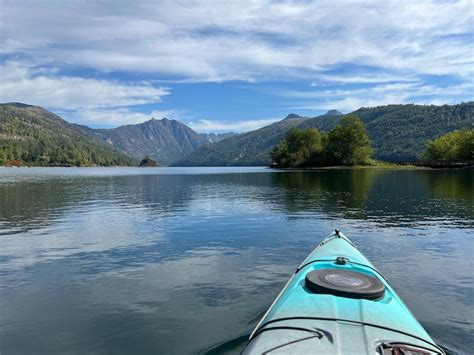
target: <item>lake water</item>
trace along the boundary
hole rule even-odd
[[[133,354],[142,353],[177,354],[238,352],[256,323],[300,263],[327,234],[338,227],[351,238],[387,278],[435,340],[452,353],[469,353],[473,348],[474,173],[467,171],[375,170],[327,170],[312,172],[281,172],[260,168],[46,168],[4,169],[0,170],[0,354]]]

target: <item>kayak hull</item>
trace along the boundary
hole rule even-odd
[[[383,344],[403,343],[423,349],[428,353],[443,354],[443,352],[435,343],[381,274],[353,244],[343,233],[335,232],[325,239],[303,262],[264,316],[251,335],[249,342],[243,353],[247,354],[278,353],[312,353],[317,352],[323,354],[379,354]],[[305,280],[308,273],[326,269],[334,269],[355,272],[376,278],[386,287],[382,298],[376,300],[352,298],[328,294],[316,293],[306,287]]]

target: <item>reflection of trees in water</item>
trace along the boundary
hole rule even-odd
[[[275,183],[285,189],[285,193],[282,201],[288,211],[293,212],[305,211],[327,213],[331,215],[341,215],[347,218],[363,218],[366,214],[364,208],[366,204],[368,195],[376,177],[385,171],[367,170],[354,170],[344,169],[342,170],[323,170],[315,172],[290,172],[277,174],[273,174]]]
[[[474,172],[466,170],[459,171],[445,170],[441,170],[439,171],[435,171],[422,175],[430,190],[437,196],[444,198],[455,199],[455,200],[464,201],[472,206],[474,203]]]
[[[422,176],[431,193],[435,196],[438,203],[437,205],[441,205],[443,211],[447,215],[468,220],[466,226],[472,227],[474,218],[474,172],[466,170],[460,171],[452,171],[447,170],[443,171],[434,171],[429,174],[423,174]]]
[[[474,200],[474,178],[472,172],[464,171],[435,171],[391,170],[363,169],[365,170],[334,170],[311,172],[292,172],[273,174],[275,184],[282,187],[284,191],[279,202],[275,197],[276,202],[283,204],[286,210],[291,213],[304,212],[328,214],[330,218],[341,216],[348,219],[363,219],[372,220],[385,225],[398,226],[409,225],[431,219],[445,217],[472,220],[473,216],[472,204]]]
[[[154,218],[166,217],[184,209],[193,199],[202,198],[215,201],[216,198],[232,199],[258,199],[268,202],[270,196],[262,192],[262,188],[272,186],[271,174],[263,173],[227,173],[229,174],[173,175],[162,174],[152,175],[57,177],[38,180],[23,180],[19,182],[0,184],[0,221],[5,229],[11,228],[23,231],[46,227],[53,224],[66,213],[80,213],[87,212],[96,207],[111,208],[138,209]]]
[[[466,194],[472,194],[472,182],[467,182],[468,176],[459,171],[442,172],[425,170],[421,171],[405,170],[395,170],[375,181],[367,208],[371,215],[380,217],[384,224],[400,226],[426,222],[436,218],[472,219],[472,209],[471,204],[466,198]]]
[[[11,228],[25,230],[45,227],[54,223],[67,212],[82,213],[98,206],[104,208],[138,208],[153,218],[166,217],[184,209],[194,199],[202,198],[213,203],[218,199],[248,203],[256,200],[269,208],[281,208],[289,214],[303,212],[344,218],[377,220],[385,224],[397,225],[445,216],[473,220],[472,205],[474,201],[474,174],[469,171],[429,171],[364,169],[360,170],[342,169],[336,170],[302,171],[184,175],[153,175],[74,177],[56,177],[45,180],[34,180],[0,184],[0,222],[5,230]]]
[[[168,175],[164,174],[148,175],[73,177],[56,177],[48,179],[21,181],[16,183],[0,184],[0,221],[7,228],[18,228],[25,231],[50,225],[67,211],[84,212],[96,205],[109,206],[119,208],[132,208],[143,209],[153,217],[168,216],[180,210],[198,196],[210,197],[229,196],[233,198],[243,197],[238,187],[256,187],[271,184],[270,174],[218,174],[196,175]],[[251,189],[244,192],[251,196],[255,191]]]

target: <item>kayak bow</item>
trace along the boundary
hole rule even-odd
[[[417,355],[426,354],[446,354],[435,343],[390,286],[385,278],[366,258],[347,237],[337,230],[319,244],[316,248],[303,262],[278,296],[252,333],[243,354],[272,354],[277,353],[308,354],[312,353],[325,354],[380,354],[384,355],[407,354]]]

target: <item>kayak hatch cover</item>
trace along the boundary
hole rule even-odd
[[[436,344],[381,274],[354,245],[351,241],[337,230],[319,244],[316,248],[303,262],[278,296],[250,336],[249,341],[242,354],[354,354],[409,355],[445,354],[443,350]]]

